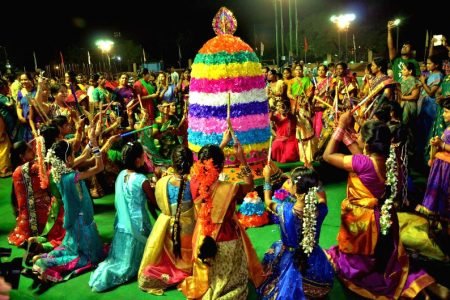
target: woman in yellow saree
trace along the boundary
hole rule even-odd
[[[191,186],[196,209],[197,221],[193,239],[193,254],[194,258],[193,275],[187,278],[179,287],[188,299],[247,299],[248,290],[247,286],[249,278],[257,288],[263,282],[263,269],[244,229],[240,224],[236,215],[236,200],[241,198],[254,187],[251,171],[246,163],[245,156],[239,143],[235,143],[236,155],[242,165],[241,172],[244,178],[244,184],[219,181],[219,174],[223,168],[225,158],[222,149],[214,145],[205,145],[199,152],[199,160],[194,166],[194,173]],[[227,144],[231,138],[229,132],[225,131],[223,144]]]
[[[192,235],[195,223],[190,184],[188,177],[193,161],[193,155],[191,150],[181,145],[175,147],[172,153],[173,166],[175,173],[171,175],[164,176],[156,183],[155,194],[157,204],[161,212],[153,227],[152,231],[147,241],[138,274],[138,283],[140,288],[145,291],[152,294],[163,295],[164,289],[175,285],[182,281],[191,274],[192,266]]]

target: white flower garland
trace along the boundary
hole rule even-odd
[[[47,153],[46,158],[46,162],[50,163],[51,165],[51,172],[53,179],[55,183],[59,183],[61,179],[62,175],[75,171],[72,169],[67,167],[66,164],[57,157],[53,149],[49,149]]]
[[[307,196],[306,194],[305,199],[305,205],[303,211],[303,223],[302,230],[303,238],[301,242],[301,245],[305,254],[308,256],[311,254],[315,245],[316,224],[317,222],[316,218],[317,216],[317,209],[316,205],[318,201],[316,193],[317,193],[318,187],[313,187],[308,190]]]
[[[389,156],[386,162],[387,174],[386,185],[390,186],[391,192],[389,198],[387,198],[381,208],[380,225],[380,229],[383,235],[386,235],[392,223],[391,216],[390,212],[393,206],[394,200],[397,194],[397,184],[398,172],[396,164],[396,157],[395,148],[391,146]]]

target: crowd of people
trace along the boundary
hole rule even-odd
[[[26,263],[41,282],[60,282],[92,269],[89,284],[93,292],[107,291],[137,277],[139,289],[161,296],[166,289],[176,287],[189,299],[247,299],[249,280],[253,283],[261,299],[298,299],[324,297],[331,289],[336,275],[350,291],[367,298],[413,298],[423,291],[445,299],[450,293],[437,280],[410,262],[409,252],[449,263],[450,173],[450,66],[446,47],[444,57],[439,48],[431,49],[426,64],[428,74],[422,74],[412,54],[412,45],[405,43],[399,53],[394,49],[391,33],[394,24],[388,22],[389,61],[379,56],[369,63],[361,84],[344,62],[317,66],[317,74],[305,74],[301,63],[284,67],[281,74],[275,69],[262,67],[272,124],[272,138],[269,161],[262,172],[265,208],[280,219],[281,241],[275,241],[260,263],[246,231],[236,218],[236,207],[247,193],[255,189],[254,178],[242,147],[229,130],[224,131],[221,145],[206,145],[194,156],[188,146],[189,94],[190,70],[154,73],[144,68],[136,81],[130,82],[129,74],[123,73],[114,80],[103,74],[92,74],[87,84],[83,74],[66,73],[64,82],[38,74],[23,73],[10,80],[0,79],[0,177],[13,177],[11,201],[17,224],[8,237],[9,243],[27,250]],[[318,244],[323,221],[328,213],[326,192],[312,164],[320,161],[348,172],[347,197],[341,203],[341,224],[336,245],[325,251]],[[112,245],[104,245],[95,223],[93,199],[115,191],[115,217]],[[223,148],[234,145],[236,159],[240,162],[243,183],[221,181],[225,158]],[[425,170],[431,168],[424,199],[412,199],[408,196],[410,169]],[[300,162],[305,163],[282,177],[276,163]],[[278,202],[272,197],[282,189],[291,201]],[[151,224],[149,213],[156,221]]]

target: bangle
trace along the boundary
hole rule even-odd
[[[348,146],[354,143],[355,141],[352,137],[350,133],[346,131],[345,132],[342,140],[345,145]]]
[[[96,155],[100,153],[100,151],[99,147],[95,147],[91,150],[92,154]]]
[[[340,128],[342,127],[337,127],[335,131],[332,136],[333,139],[339,142],[342,141],[343,138],[345,133],[344,129]]]
[[[271,191],[272,189],[272,187],[270,183],[268,182],[264,182],[263,189],[265,191]]]

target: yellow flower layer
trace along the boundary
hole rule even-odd
[[[249,145],[243,145],[243,147],[244,153],[248,153],[252,151],[258,151],[267,150],[269,147],[269,140],[266,142]],[[225,147],[224,152],[225,156],[234,155],[235,151],[233,147]],[[193,151],[197,153],[198,153],[201,148],[201,146],[192,144],[193,143],[188,143],[189,148]]]
[[[193,65],[191,75],[193,78],[200,79],[220,79],[224,78],[249,77],[258,76],[262,74],[261,71],[261,64],[256,62],[246,62],[244,63],[236,63],[226,64],[210,65],[201,63]]]

